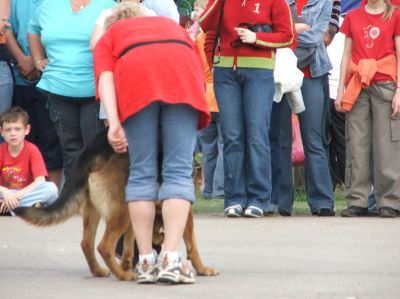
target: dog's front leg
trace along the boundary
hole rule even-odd
[[[183,238],[186,246],[187,256],[192,262],[192,264],[196,271],[197,275],[208,276],[214,276],[219,274],[218,270],[210,267],[204,266],[201,260],[198,249],[197,245],[194,231],[193,212],[191,209],[189,213],[185,229]]]

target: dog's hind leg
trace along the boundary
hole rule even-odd
[[[123,280],[137,280],[137,274],[132,272],[124,271],[120,265],[117,262],[115,258],[115,253],[116,245],[118,240],[121,236],[127,229],[130,224],[129,219],[129,215],[126,210],[126,213],[115,213],[114,216],[107,220],[106,227],[102,240],[98,246],[98,250],[104,261],[107,265],[111,271],[118,279]]]
[[[198,249],[194,231],[193,212],[191,209],[189,213],[186,225],[184,232],[184,236],[183,236],[187,252],[187,258],[191,260],[192,264],[196,271],[198,275],[207,276],[214,276],[219,274],[217,270],[210,267],[204,266],[201,260]]]
[[[100,215],[96,210],[91,203],[86,201],[83,208],[83,236],[81,244],[82,249],[85,256],[91,272],[93,276],[98,277],[104,277],[110,274],[109,270],[101,267],[97,261],[95,254],[95,239],[99,221],[100,219]]]
[[[132,226],[130,222],[124,234],[124,247],[120,263],[120,265],[124,271],[127,271],[132,269],[132,262],[134,254],[134,236]]]

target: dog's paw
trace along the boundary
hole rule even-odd
[[[128,271],[132,269],[132,259],[123,259],[125,258],[121,259],[120,265],[121,267],[124,271]]]
[[[94,277],[106,277],[110,276],[110,271],[107,269],[103,268],[99,268],[97,269],[92,273]]]
[[[219,275],[219,271],[216,269],[209,267],[205,267],[205,266],[195,270],[198,276],[214,276]]]
[[[136,281],[138,279],[138,275],[136,273],[130,272],[124,272],[122,276],[117,278],[126,281]]]

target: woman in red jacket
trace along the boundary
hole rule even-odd
[[[194,283],[193,273],[183,265],[179,249],[189,210],[195,199],[192,177],[192,169],[193,153],[197,129],[205,127],[208,123],[210,118],[205,97],[205,84],[202,66],[196,48],[188,34],[174,21],[161,17],[134,17],[146,15],[140,5],[130,4],[116,10],[108,22],[119,20],[110,27],[97,44],[94,53],[95,78],[98,85],[98,92],[107,114],[109,122],[108,140],[116,152],[121,153],[129,150],[130,162],[130,173],[125,190],[133,227],[139,250],[139,263],[135,269],[139,283],[153,283],[157,281],[173,283]],[[152,249],[152,237],[155,212],[155,200],[163,200],[162,212],[164,223],[165,235],[164,250],[158,267],[155,262],[156,257]],[[161,141],[163,155],[161,183],[158,187],[158,172],[157,157],[159,140]]]
[[[273,74],[275,63],[275,48],[290,46],[293,40],[293,26],[289,8],[285,0],[232,0],[228,1],[216,0],[210,0],[206,9],[199,21],[202,28],[208,35],[212,32],[220,32],[219,45],[216,50],[214,60],[214,87],[220,112],[221,128],[224,144],[224,165],[225,213],[226,217],[239,217],[243,215],[249,217],[262,217],[267,208],[271,195],[271,163],[269,137],[270,117],[274,92],[275,88]]]

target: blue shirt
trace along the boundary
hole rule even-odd
[[[163,16],[168,17],[174,20],[179,24],[179,20],[180,16],[176,5],[173,0],[145,0],[143,3],[146,7],[152,10],[159,16]]]
[[[111,0],[92,0],[85,8],[78,12],[73,12],[69,0],[43,0],[42,4],[37,9],[29,25],[28,32],[39,35],[46,52],[49,62],[42,75],[37,87],[43,90],[56,94],[69,97],[91,97],[95,95],[92,52],[89,45],[91,36],[95,22],[102,10],[113,7],[116,3]]]
[[[12,30],[19,45],[22,51],[26,56],[31,56],[30,52],[27,39],[28,25],[36,10],[43,0],[11,0],[11,13],[9,21],[11,25],[11,30]],[[17,67],[14,66],[15,81],[17,85],[27,85],[34,84],[34,82],[30,82],[25,79],[20,73]]]

